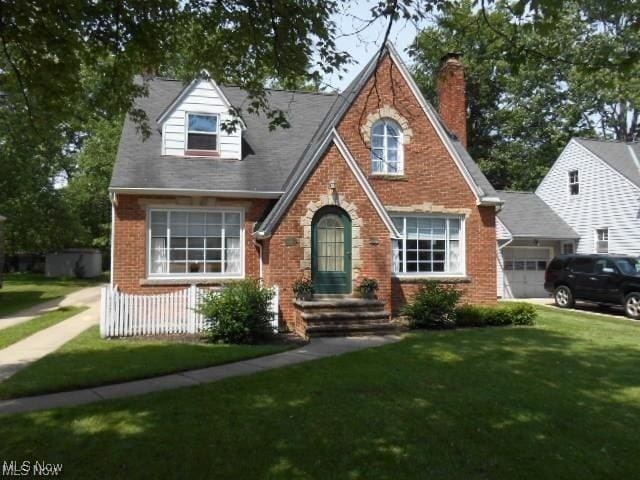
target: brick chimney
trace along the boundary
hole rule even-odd
[[[439,102],[439,112],[442,119],[449,130],[454,133],[465,147],[467,147],[467,102],[464,66],[461,61],[462,54],[458,53],[449,53],[441,58],[440,68],[437,78],[437,83]]]

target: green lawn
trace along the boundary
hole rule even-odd
[[[54,325],[83,311],[87,307],[61,307],[59,309],[46,313],[28,321],[0,330],[0,350],[27,337],[41,330]]]
[[[39,274],[18,273],[16,274],[5,274],[3,285],[0,289],[0,317],[9,315],[38,304],[44,302],[62,297],[76,290],[108,281],[106,277],[102,276],[96,279],[71,279],[49,278]]]
[[[640,330],[636,323],[544,309],[538,327],[502,328],[417,333],[400,343],[196,387],[85,406],[3,418],[0,427],[0,459],[43,459],[64,464],[64,472],[70,477],[276,479],[568,479],[636,479],[640,468],[640,374]]]
[[[233,345],[198,343],[183,343],[153,339],[103,339],[99,337],[99,326],[89,329],[53,353],[45,357],[0,383],[0,399],[75,389],[144,378],[252,358],[282,351],[293,347],[293,344]]]

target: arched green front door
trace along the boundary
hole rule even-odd
[[[315,215],[312,227],[312,276],[316,293],[334,293],[338,294],[351,293],[351,220],[345,211],[337,207],[329,206],[321,209]]]

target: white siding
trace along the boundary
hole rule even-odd
[[[163,155],[184,156],[186,133],[186,113],[210,113],[220,115],[220,124],[232,119],[227,106],[219,91],[211,81],[202,80],[190,86],[187,94],[174,108],[166,118],[162,126],[163,144]],[[241,129],[239,125],[235,132],[229,134],[220,129],[219,140],[220,157],[227,159],[241,159]]]
[[[600,228],[609,228],[609,253],[640,255],[640,189],[588,150],[572,140],[565,149],[541,183],[536,192],[559,216],[577,232],[580,237],[577,247],[577,253],[595,253],[595,229]],[[568,172],[575,169],[579,171],[580,194],[572,196],[568,194]]]
[[[496,238],[499,240],[507,240],[512,238],[512,235],[500,220],[500,219],[496,217]]]

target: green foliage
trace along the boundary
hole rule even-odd
[[[272,329],[270,323],[273,317],[271,310],[271,301],[274,294],[272,290],[264,287],[257,281],[252,279],[249,279],[227,285],[221,292],[211,292],[203,297],[198,311],[204,315],[206,323],[206,333],[210,341],[221,343],[233,343],[242,344],[253,343],[267,338],[272,335]]]
[[[439,58],[451,51],[462,52],[467,74],[469,103],[469,150],[496,188],[534,189],[572,136],[598,136],[628,141],[637,136],[640,99],[640,32],[637,28],[639,12],[633,1],[613,2],[570,1],[560,2],[537,2],[536,9],[514,8],[513,2],[498,1],[485,8],[477,8],[477,2],[467,0],[448,4],[436,18],[434,23],[419,34],[412,52],[416,61],[414,72],[423,91],[436,103],[435,75],[439,67]],[[519,7],[526,6],[528,2],[518,2]]]
[[[509,303],[496,306],[485,306],[465,305],[461,306],[456,309],[456,320],[455,322],[457,327],[474,327],[495,326],[518,325],[534,325],[537,314],[534,305],[523,303]]]
[[[409,324],[411,328],[433,328],[438,329],[451,328],[455,328],[455,309],[463,293],[452,285],[444,285],[435,281],[425,281],[419,288],[405,307],[403,313],[409,318]]]
[[[292,289],[297,299],[305,299],[310,298],[313,294],[315,290],[314,285],[311,279],[305,278],[297,279],[293,284]]]
[[[377,280],[365,277],[360,281],[359,287],[358,285],[358,290],[362,297],[368,298],[374,296],[376,291],[378,291],[379,287]]]

